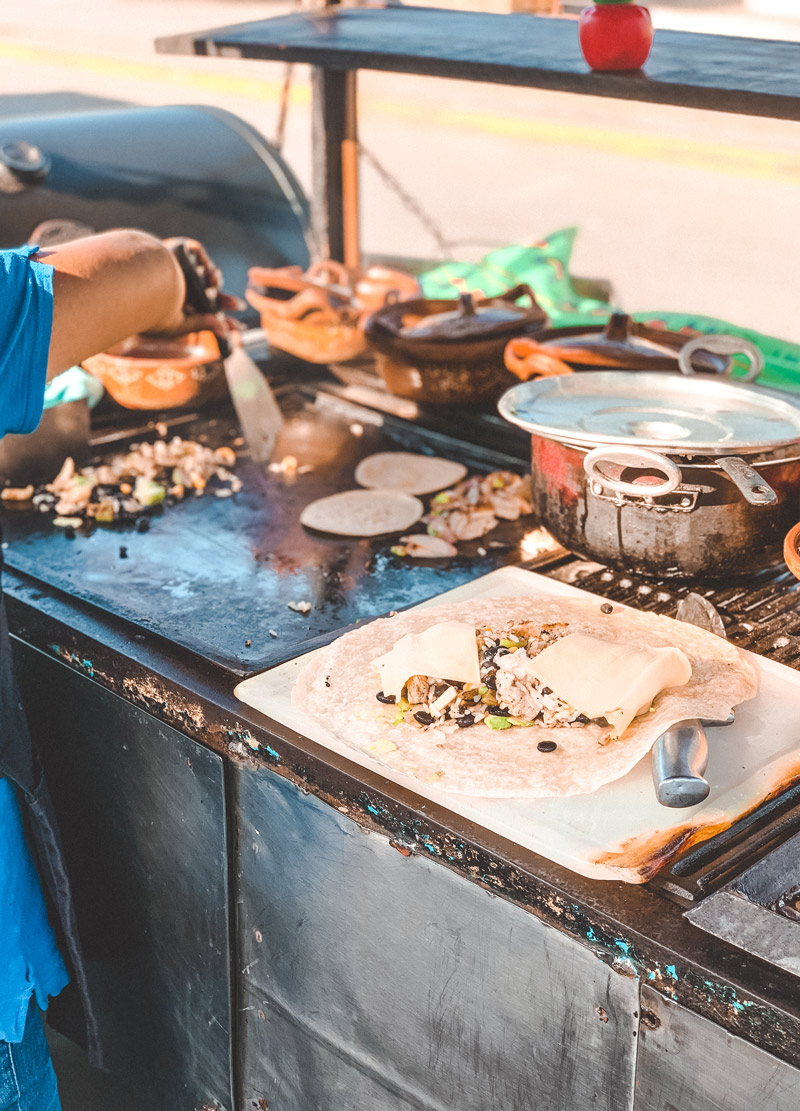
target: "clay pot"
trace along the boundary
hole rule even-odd
[[[203,404],[222,397],[227,393],[225,373],[216,335],[209,330],[172,339],[144,336],[134,336],[106,352],[86,359],[83,364],[86,370],[98,377],[114,400],[125,408],[154,411]]]
[[[575,371],[609,369],[649,370],[679,373],[678,351],[699,333],[676,333],[638,323],[625,314],[614,313],[605,326],[590,328],[583,326],[548,330],[535,337],[521,337],[510,340],[505,350],[505,366],[520,380],[569,374]],[[701,373],[725,373],[731,361],[707,351],[697,351],[692,364]]]

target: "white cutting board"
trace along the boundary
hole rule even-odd
[[[649,753],[629,774],[589,795],[557,799],[482,799],[457,796],[400,772],[348,744],[346,739],[291,704],[291,688],[311,653],[241,682],[234,692],[240,700],[295,731],[491,831],[586,876],[642,883],[689,845],[725,828],[800,774],[800,672],[748,652],[758,670],[760,681],[757,697],[737,708],[735,725],[708,730],[710,755],[707,776],[712,787],[708,798],[696,807],[679,810],[662,807],[656,800],[651,777]],[[447,602],[502,596],[597,596],[518,567],[503,568],[423,603],[419,609]]]

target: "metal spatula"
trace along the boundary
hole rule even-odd
[[[251,457],[257,462],[269,462],[275,443],[283,422],[282,414],[269,384],[257,365],[241,345],[236,345],[224,361],[227,383],[244,439],[250,451]]]
[[[252,458],[257,462],[269,462],[283,420],[282,415],[271,388],[258,366],[239,342],[231,343],[223,337],[217,337],[223,359],[228,387],[242,432]],[[185,277],[187,300],[197,312],[204,314],[219,314],[219,306],[213,303],[191,256],[191,249],[180,242],[172,249]]]

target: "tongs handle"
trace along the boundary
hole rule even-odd
[[[209,291],[202,278],[200,268],[193,258],[191,250],[184,241],[180,240],[172,244],[171,250],[183,274],[186,288],[186,302],[197,314],[221,316],[219,305],[210,298]],[[216,334],[221,358],[227,358],[231,353],[231,346],[228,340],[223,336]]]
[[[678,722],[657,739],[652,750],[652,774],[658,800],[664,806],[675,808],[691,807],[700,803],[709,795],[710,786],[704,775],[708,760],[708,744],[704,724],[695,718]]]

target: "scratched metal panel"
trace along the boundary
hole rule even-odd
[[[241,1055],[243,1107],[287,1111],[410,1111],[488,1111],[569,1111],[586,1106],[601,1111],[628,1111],[632,1107],[637,983],[612,971],[588,950],[517,907],[456,875],[433,859],[400,855],[381,834],[365,834],[356,823],[266,769],[233,772],[240,840],[237,849],[239,941],[242,965]]]
[[[200,1108],[233,1111],[230,1056],[230,967],[225,808],[222,758],[55,661],[19,643],[15,648],[24,701],[44,762],[61,826],[92,989],[111,1075],[106,1078],[107,1106],[124,1111],[144,1108],[195,1111]],[[84,1090],[70,1058],[62,1092],[64,1111],[85,1111],[84,1092],[99,1085],[95,1077]]]
[[[636,1087],[635,1111],[796,1111],[800,1104],[800,1071],[661,995],[645,985],[642,989],[642,1021],[640,1027]]]

